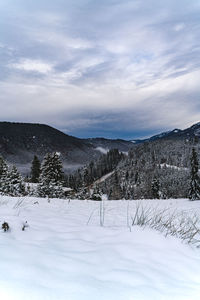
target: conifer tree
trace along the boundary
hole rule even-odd
[[[7,178],[10,184],[10,188],[9,193],[11,196],[20,196],[24,195],[25,191],[25,188],[21,174],[18,171],[16,167],[17,166],[13,166],[9,172],[8,171],[8,176]]]
[[[6,163],[4,161],[4,166],[2,176],[1,174],[0,187],[1,194],[5,195],[16,196],[23,196],[25,193],[25,188],[23,180],[20,174],[15,166],[13,166],[9,171],[9,169]]]
[[[62,164],[60,160],[59,155],[56,153],[51,154],[47,154],[44,158],[41,169],[41,174],[39,179],[39,183],[37,191],[39,196],[42,197],[58,198],[62,198],[64,196],[63,187],[63,181],[62,183],[63,177]]]
[[[196,150],[193,148],[192,150],[192,154],[190,164],[191,162],[190,181],[189,198],[189,199],[193,201],[194,200],[200,200],[200,181],[198,173],[198,169],[199,165],[198,161],[197,154]]]
[[[0,179],[4,171],[5,163],[5,162],[1,156],[0,157]]]
[[[158,199],[160,198],[159,191],[159,182],[157,178],[155,176],[152,182],[151,188],[152,194],[153,199]]]
[[[4,158],[0,158],[0,193],[3,195],[8,195],[9,191],[9,183],[10,185],[8,178],[8,167],[7,163],[2,159]]]
[[[37,156],[35,155],[32,162],[31,171],[31,177],[30,181],[33,183],[38,183],[39,181],[39,177],[41,172],[40,167],[41,169],[41,165],[39,160]]]

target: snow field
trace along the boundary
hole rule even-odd
[[[180,239],[165,236],[155,230],[133,226],[130,231],[127,225],[127,201],[104,201],[104,227],[100,226],[99,208],[101,203],[92,201],[71,201],[54,199],[49,202],[45,199],[0,197],[0,223],[7,221],[11,228],[10,232],[0,232],[0,299],[13,300],[117,300],[200,300],[200,249],[184,244]],[[191,202],[185,199],[180,200],[142,200],[145,206],[168,208],[190,214],[194,212],[200,215],[199,201]],[[131,214],[136,202],[129,201],[129,214]],[[25,231],[21,230],[24,221],[28,221],[29,227]]]

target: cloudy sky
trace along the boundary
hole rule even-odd
[[[147,136],[177,127],[183,129],[200,120],[200,0],[192,0],[72,0],[0,0],[0,121],[14,121],[46,123],[64,131],[69,134],[81,137],[97,136],[131,138]]]

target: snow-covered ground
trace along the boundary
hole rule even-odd
[[[171,165],[163,163],[164,164],[160,164],[160,167],[163,168],[169,168],[174,169],[180,171],[188,171],[189,169],[185,167],[178,167],[174,165]]]
[[[137,226],[132,227],[131,232],[127,225],[127,201],[105,201],[105,212],[104,227],[99,227],[99,211],[100,203],[92,201],[71,201],[54,199],[49,202],[45,199],[0,197],[0,223],[7,221],[11,228],[9,232],[0,231],[0,299],[7,300],[118,300],[200,300],[200,249],[192,247],[173,237],[166,237],[161,233],[147,228],[143,229]],[[142,203],[146,206],[163,207],[183,211],[189,215],[194,212],[200,216],[200,202],[191,202],[183,200],[143,200]],[[129,201],[129,216],[137,202]],[[26,220],[30,226],[24,231],[20,230]]]

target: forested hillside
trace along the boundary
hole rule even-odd
[[[101,178],[106,172],[103,173],[99,172],[99,176],[93,175],[90,176],[90,181],[85,180],[85,174],[92,174],[89,166],[74,174],[73,181],[68,183],[77,189],[85,187],[85,194],[88,187],[93,183],[92,187],[95,189],[95,193],[100,193],[107,194],[110,199],[116,199],[163,198],[175,198],[188,197],[188,191],[190,187],[190,160],[193,147],[196,151],[200,160],[200,148],[199,131],[200,125],[199,123],[183,131],[178,131],[175,133],[164,135],[159,138],[154,139],[150,139],[142,143],[136,145],[129,151],[128,156],[123,155],[116,162],[116,166],[114,166],[107,171],[108,176],[97,182],[97,178]],[[99,160],[93,163],[93,168],[99,170],[103,167],[106,160],[106,155],[103,160]]]
[[[124,151],[117,149],[108,149],[121,144],[122,149],[126,146],[126,142],[122,140],[90,139],[87,142],[67,135],[57,130],[45,125],[33,124],[21,124],[1,123],[0,130],[1,136],[0,141],[1,153],[3,157],[7,157],[6,162],[2,158],[2,181],[1,185],[2,193],[11,195],[19,192],[19,194],[29,194],[29,191],[25,189],[23,179],[20,174],[16,175],[16,167],[11,168],[9,162],[9,158],[18,158],[17,165],[22,166],[24,161],[33,160],[36,168],[29,167],[28,173],[27,182],[32,183],[39,184],[36,193],[33,189],[31,193],[46,196],[58,195],[67,196],[63,189],[69,188],[73,191],[70,196],[82,199],[93,199],[100,200],[102,195],[105,194],[111,199],[170,198],[181,198],[188,197],[191,184],[191,159],[192,153],[198,157],[194,158],[197,162],[194,169],[198,171],[198,160],[200,160],[200,123],[196,124],[185,130],[176,130],[149,139],[134,145],[129,151]],[[54,163],[50,160],[51,157],[59,159],[63,172],[59,183],[54,176]],[[66,165],[70,168],[71,164],[79,162],[81,167],[70,174],[66,172]],[[10,185],[13,179],[18,184],[16,193]],[[46,163],[48,172],[44,171]],[[39,167],[42,161],[41,171]],[[40,186],[44,184],[44,189]],[[100,146],[101,151],[97,150]]]
[[[23,174],[28,174],[34,154],[42,161],[43,157],[48,153],[59,152],[62,159],[65,172],[70,172],[90,162],[90,161],[98,159],[102,155],[102,151],[106,153],[109,149],[117,148],[122,151],[126,152],[133,146],[132,142],[120,140],[98,139],[82,139],[68,135],[50,126],[43,124],[20,123],[0,122],[0,155],[10,164],[15,164]]]

